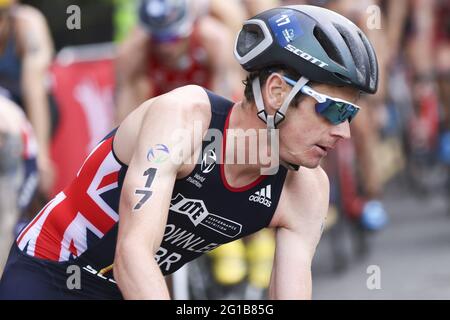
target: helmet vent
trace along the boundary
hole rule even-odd
[[[237,44],[237,51],[240,56],[244,56],[248,53],[264,40],[264,34],[259,25],[255,24],[246,24],[243,28],[238,37]]]
[[[316,26],[313,31],[313,33],[315,37],[325,51],[329,58],[338,64],[342,66],[344,65],[342,58],[339,52],[336,47],[326,34],[322,31],[322,29]]]
[[[352,56],[356,69],[357,76],[360,83],[365,83],[365,78],[363,75],[367,74],[365,70],[366,66],[364,62],[364,58],[359,50],[361,46],[359,42],[358,44],[350,32],[344,27],[338,24],[334,24],[335,27],[339,32],[347,46]]]
[[[370,76],[370,85],[371,89],[376,87],[376,83],[377,65],[376,58],[374,54],[370,44],[364,34],[360,33],[359,32],[359,36],[364,45],[365,48],[369,58]]]

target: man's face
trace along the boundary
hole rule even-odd
[[[335,126],[315,111],[315,104],[318,102],[311,97],[304,95],[297,107],[288,109],[286,120],[279,126],[280,142],[280,153],[281,159],[288,162],[309,168],[316,168],[320,163],[321,159],[327,155],[327,151],[335,147],[338,141],[342,139],[350,138],[350,129],[348,120]],[[355,89],[321,84],[313,86],[314,90],[331,97],[338,98],[351,102],[356,102],[360,93]]]

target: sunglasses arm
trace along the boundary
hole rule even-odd
[[[275,115],[268,115],[265,109],[260,84],[259,77],[256,77],[252,83],[252,88],[256,106],[258,111],[257,114],[262,121],[267,124],[268,134],[270,140],[271,138],[271,130],[275,129],[285,118],[285,115],[289,105],[292,100],[305,84],[309,82],[309,78],[301,77],[294,86],[283,103],[279,110],[276,111]],[[280,159],[280,163],[288,169],[296,171],[299,170],[299,166],[292,164],[286,162]]]

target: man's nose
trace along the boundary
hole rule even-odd
[[[348,139],[351,137],[350,126],[348,121],[345,121],[337,125],[333,126],[331,133],[334,136],[336,136],[343,139]]]

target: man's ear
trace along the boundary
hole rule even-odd
[[[266,106],[276,109],[280,108],[286,96],[286,84],[278,73],[272,73],[267,79],[264,91],[266,100]]]

